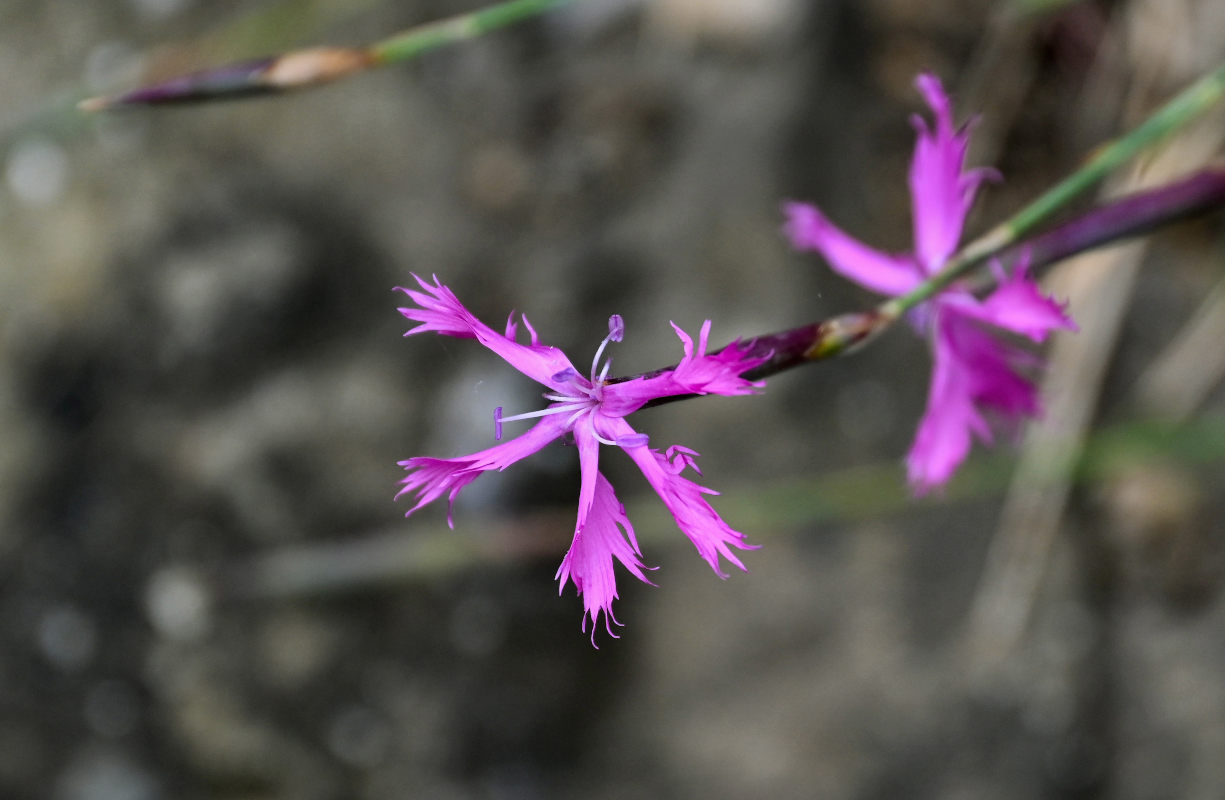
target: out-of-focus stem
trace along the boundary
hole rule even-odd
[[[391,37],[371,46],[368,50],[377,64],[384,65],[409,60],[433,49],[475,38],[497,29],[510,25],[568,3],[574,0],[512,0],[473,12],[417,27]]]
[[[1025,252],[1034,267],[1046,266],[1082,252],[1122,239],[1141,235],[1168,224],[1225,206],[1225,169],[1205,169],[1176,182],[1150,190],[1130,194],[1098,207],[1012,248],[1000,255],[1006,263]]]
[[[372,68],[409,60],[434,49],[468,40],[535,16],[575,0],[510,0],[485,8],[416,27],[366,47],[316,47],[291,51],[283,54],[228,64],[173,78],[115,96],[90,98],[77,105],[83,111],[97,111],[125,107],[193,103],[284,92],[311,87],[341,79]]]

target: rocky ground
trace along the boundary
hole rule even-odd
[[[490,324],[516,308],[581,364],[615,312],[628,331],[614,353],[618,373],[672,364],[680,353],[668,321],[693,330],[709,317],[718,343],[865,306],[871,297],[831,275],[814,256],[792,253],[779,233],[782,198],[812,199],[862,237],[903,249],[910,238],[905,178],[918,69],[942,74],[963,110],[982,113],[974,159],[1005,172],[972,219],[976,231],[1021,204],[1219,57],[1225,38],[1215,0],[1084,1],[1040,17],[1009,16],[1002,1],[587,0],[543,20],[302,96],[84,120],[62,109],[81,93],[130,85],[142,63],[188,63],[317,42],[360,42],[473,5],[449,0],[200,4],[187,0],[10,3],[0,14],[4,180],[0,201],[0,796],[57,800],[628,797],[919,798],[1219,798],[1225,786],[1225,602],[1222,598],[1222,446],[1206,432],[1195,448],[1113,460],[1073,487],[1023,605],[1030,619],[1018,640],[981,649],[971,621],[988,595],[1007,481],[981,453],[944,497],[904,499],[902,459],[926,395],[926,346],[901,329],[853,357],[772,379],[764,396],[683,402],[638,415],[652,439],[696,448],[719,510],[764,548],[746,555],[751,572],[718,581],[677,532],[626,458],[603,460],[641,532],[656,589],[621,578],[622,638],[593,649],[579,627],[581,603],[551,582],[573,523],[578,471],[573,451],[559,446],[466,490],[449,533],[440,507],[403,520],[395,461],[415,455],[456,456],[488,445],[492,408],[533,409],[536,390],[469,341],[403,338],[393,287],[435,273]],[[1102,379],[1073,382],[1104,432],[1154,416],[1142,390],[1220,279],[1220,218],[1180,226],[1150,241],[1118,333],[1105,335]],[[1212,386],[1175,430],[1219,430],[1225,395]],[[1072,299],[1077,316],[1105,302],[1092,292]]]

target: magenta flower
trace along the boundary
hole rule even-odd
[[[932,341],[934,366],[927,407],[907,459],[909,480],[919,494],[946,482],[967,454],[974,436],[989,444],[993,435],[982,413],[988,409],[1009,422],[1041,413],[1034,385],[1018,369],[1037,363],[1031,354],[994,336],[991,326],[1040,342],[1055,328],[1076,329],[1062,305],[1043,295],[1027,273],[1028,264],[1023,258],[1010,276],[995,264],[999,286],[990,296],[980,301],[963,284],[955,284],[911,313],[911,322]],[[970,126],[954,129],[950,101],[936,76],[921,73],[915,83],[935,117],[934,126],[918,115],[912,118],[918,135],[908,180],[912,202],[914,252],[890,254],[873,249],[838,229],[814,205],[786,203],[786,231],[796,248],[819,251],[835,271],[868,289],[891,296],[903,295],[940,270],[957,249],[966,216],[983,181],[999,179],[994,169],[964,169]]]
[[[435,276],[433,285],[414,275],[422,291],[400,288],[416,305],[398,309],[404,317],[420,323],[405,335],[431,331],[460,338],[474,338],[529,377],[546,387],[544,410],[504,417],[500,407],[494,411],[495,438],[501,440],[503,424],[524,419],[539,420],[520,436],[471,455],[449,459],[417,457],[399,463],[408,471],[398,496],[415,491],[417,502],[408,515],[446,494],[448,501],[448,524],[452,525],[451,508],[461,490],[486,470],[501,470],[570,433],[577,447],[581,473],[578,514],[572,543],[558,570],[559,594],[570,580],[584,600],[583,631],[591,620],[593,641],[600,614],[605,616],[605,628],[614,639],[612,603],[617,597],[614,561],[648,584],[634,530],[610,483],[598,470],[599,445],[619,446],[638,466],[698,551],[721,578],[720,556],[743,570],[744,566],[730,548],[756,549],[722,520],[702,495],[718,493],[681,476],[687,466],[698,472],[695,451],[675,445],[662,453],[648,446],[648,437],[634,430],[624,418],[655,398],[691,394],[744,395],[764,386],[740,376],[766,359],[748,356],[748,350],[737,341],[714,353],[706,353],[710,321],[704,323],[697,343],[673,323],[685,355],[675,367],[622,382],[608,377],[611,361],[599,362],[609,342],[621,342],[625,329],[620,315],[609,320],[609,333],[596,352],[589,375],[584,378],[558,348],[542,345],[526,316],[521,316],[531,344],[516,342],[517,325],[513,312],[502,335],[476,319]]]

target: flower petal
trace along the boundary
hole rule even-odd
[[[689,394],[712,394],[735,396],[755,393],[765,386],[765,381],[750,381],[740,376],[768,360],[768,356],[749,356],[749,347],[736,340],[712,355],[706,353],[711,323],[708,319],[702,327],[696,349],[693,339],[673,322],[672,326],[682,343],[684,354],[676,367],[628,381],[612,382],[605,386],[601,413],[612,416],[624,416],[640,408],[649,401],[662,397]]]
[[[1036,342],[1042,342],[1051,331],[1058,329],[1077,330],[1076,324],[1066,312],[1066,305],[1042,294],[1039,285],[1027,275],[1028,263],[1024,257],[1010,276],[1004,275],[1002,267],[995,263],[999,283],[997,287],[985,300],[979,301],[968,295],[959,296],[952,304],[958,313],[1027,337]]]
[[[409,473],[401,481],[401,488],[396,495],[396,499],[408,492],[416,492],[417,502],[404,516],[408,516],[447,493],[448,498],[448,525],[453,527],[452,510],[454,502],[461,490],[485,471],[503,469],[521,459],[538,451],[550,442],[560,437],[566,430],[565,420],[557,415],[544,418],[530,429],[517,437],[488,449],[462,457],[450,459],[418,457],[398,462]]]
[[[591,424],[583,421],[572,428],[580,460],[580,490],[576,525],[579,530],[587,523],[588,515],[594,501],[597,482],[599,449],[600,443]]]
[[[741,374],[769,360],[767,356],[748,357],[749,348],[736,340],[713,354],[706,354],[711,324],[710,320],[706,320],[701,328],[696,350],[692,338],[674,323],[670,323],[682,343],[684,356],[672,372],[670,378],[684,393],[711,394],[730,396],[753,394],[765,386],[765,381],[750,381],[743,378]]]
[[[964,163],[968,147],[969,125],[957,131],[953,126],[951,103],[938,78],[925,72],[916,78],[916,85],[935,117],[934,127],[918,114],[911,119],[918,134],[909,174],[916,258],[928,276],[939,270],[955,250],[960,240],[965,220],[980,185],[987,180],[999,180],[996,170],[984,168],[965,171]]]
[[[731,528],[704,499],[703,495],[718,493],[680,476],[680,472],[692,463],[695,452],[682,448],[670,448],[664,455],[649,446],[624,449],[639,467],[675,519],[678,526],[696,547],[699,553],[720,577],[726,578],[727,574],[721,570],[720,555],[744,571],[744,565],[728,546],[744,550],[758,549],[746,542],[744,534]],[[614,420],[609,424],[629,426],[622,420]]]
[[[961,314],[961,307],[942,304],[936,313],[933,375],[926,411],[907,459],[909,479],[916,492],[921,494],[948,481],[969,452],[973,435],[988,443],[993,437],[980,409],[988,407],[1009,421],[1034,416],[1041,412],[1036,390],[1032,383],[1016,371],[1015,365],[1029,355],[995,338],[975,321]]]
[[[973,380],[966,363],[962,361],[937,321],[935,340],[933,372],[926,409],[907,457],[908,478],[916,494],[922,494],[947,482],[967,455],[971,445],[971,430],[989,438],[991,432],[973,402]]]
[[[887,295],[900,295],[915,287],[921,279],[917,266],[911,257],[880,252],[860,242],[833,225],[817,207],[808,204],[791,202],[784,204],[784,212],[787,218],[784,228],[794,247],[801,250],[813,250],[821,253],[834,271],[868,289]]]
[[[969,390],[973,403],[991,409],[1006,419],[1014,419],[1037,416],[1041,411],[1036,389],[1030,380],[1018,373],[1016,367],[1034,363],[1033,355],[997,338],[976,322],[960,314],[942,311],[941,318],[946,344],[969,377]]]
[[[461,338],[474,338],[508,362],[512,366],[537,382],[557,390],[565,389],[565,383],[553,380],[554,376],[574,368],[562,351],[555,347],[535,344],[537,335],[524,317],[523,322],[530,332],[533,344],[523,345],[485,325],[466,309],[451,290],[434,276],[434,283],[430,284],[413,274],[423,291],[396,287],[408,295],[417,306],[398,308],[403,317],[422,323],[404,334],[411,335],[430,331]],[[507,333],[513,335],[516,327],[508,322]]]
[[[612,610],[612,603],[617,597],[614,559],[641,581],[651,584],[643,572],[646,568],[640,558],[641,552],[632,526],[610,483],[597,471],[593,485],[593,496],[586,522],[577,527],[571,544],[555,576],[559,583],[559,595],[563,591],[568,580],[572,582],[584,602],[583,632],[589,619],[592,625],[592,644],[602,613],[604,617],[606,631],[614,638],[618,638],[611,628],[612,624],[620,625]]]

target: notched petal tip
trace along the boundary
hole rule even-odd
[[[529,334],[529,344],[533,347],[539,346],[539,339],[538,334],[526,314],[521,314],[520,317]]]
[[[951,130],[951,101],[939,77],[931,72],[925,71],[918,74],[914,82],[915,87],[937,119],[938,124]]]
[[[797,201],[787,201],[782,204],[784,222],[782,227],[784,234],[797,250],[816,250],[822,227],[828,223],[823,213],[814,205]]]

